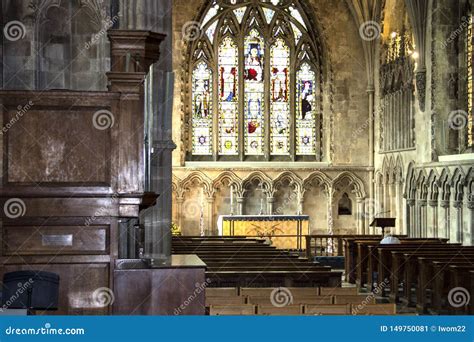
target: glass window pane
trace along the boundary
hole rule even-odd
[[[315,96],[316,78],[315,73],[307,63],[304,63],[301,67],[297,74],[297,106],[296,129],[296,151],[297,155],[315,155],[316,151],[316,100]]]
[[[245,155],[264,155],[264,136],[265,132],[264,121],[264,114],[265,110],[264,101],[264,39],[257,30],[252,29],[245,40],[244,56],[245,62],[245,72],[244,76],[245,82],[244,115],[245,121]]]
[[[234,42],[231,38],[225,38],[219,48],[219,155],[238,155],[239,151],[238,146],[238,59],[238,49]]]
[[[278,39],[271,49],[271,107],[270,113],[271,155],[290,155],[290,107],[289,103],[290,79],[290,53],[289,48],[282,39]]]
[[[192,149],[193,155],[212,155],[212,72],[209,68],[206,63],[203,62],[198,64],[194,70],[192,80],[193,87],[192,96],[192,108],[193,118],[192,122],[193,130],[193,144]]]

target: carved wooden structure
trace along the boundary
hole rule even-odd
[[[58,314],[107,314],[110,309],[97,297],[102,287],[113,290],[114,260],[118,258],[118,225],[121,218],[138,217],[140,207],[146,196],[144,186],[144,147],[143,82],[150,65],[159,59],[159,45],[165,36],[151,32],[110,30],[109,37],[111,42],[112,70],[108,75],[110,92],[48,91],[44,92],[0,91],[0,99],[3,122],[2,138],[3,160],[3,181],[0,189],[1,221],[0,278],[6,272],[25,269],[50,271],[60,274],[60,300]]]

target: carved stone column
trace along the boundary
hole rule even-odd
[[[367,234],[365,227],[365,202],[363,198],[358,198],[356,199],[357,203],[357,230],[358,234]]]
[[[181,215],[183,209],[184,197],[177,197],[176,200],[177,208],[176,208],[178,215],[178,220],[177,224],[181,229],[182,227],[182,219],[183,215]]]
[[[237,200],[237,214],[239,215],[243,215],[243,206],[245,198],[243,197],[237,197],[236,202]]]
[[[452,242],[463,243],[464,243],[463,238],[464,238],[464,234],[463,229],[464,231],[463,212],[463,202],[461,201],[455,201],[453,202],[453,206],[455,213],[455,217],[454,224],[455,230],[453,233],[455,239],[456,240]]]
[[[439,237],[438,226],[438,201],[434,200],[430,200],[428,203],[429,206],[431,211],[431,228],[429,232],[431,238],[432,237],[437,238]]]
[[[428,234],[427,229],[427,201],[423,199],[419,199],[421,200],[418,200],[419,212],[419,237],[426,238]]]
[[[214,201],[215,203],[214,197],[207,197],[207,230],[206,235],[209,236],[209,235],[213,236],[217,235],[217,231],[216,222],[215,223],[213,219],[214,217]]]
[[[445,238],[450,238],[450,202],[446,200],[441,200],[440,203],[440,207],[443,209],[440,211],[439,220],[439,229],[443,230],[440,235]]]
[[[397,220],[396,226],[397,224],[397,234],[403,234],[404,230],[404,223],[403,208],[402,210],[403,204],[403,199],[402,195],[403,191],[402,185],[403,186],[401,182],[397,182],[396,185],[396,210],[397,214],[396,218]]]
[[[267,214],[269,215],[273,215],[274,211],[274,209],[275,197],[268,197],[266,198],[267,202]]]
[[[416,236],[415,225],[416,227],[416,219],[415,206],[416,200],[414,199],[407,199],[407,232],[409,237],[413,237]]]

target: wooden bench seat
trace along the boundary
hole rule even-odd
[[[334,304],[330,304],[332,305],[305,305],[304,310],[304,314],[307,315],[350,315],[351,313],[351,305],[349,304],[344,304],[340,305]]]
[[[216,306],[212,305],[214,306],[210,306],[209,313],[211,316],[226,315],[236,316],[249,315],[256,315],[256,307],[253,305],[243,305],[221,306]]]
[[[260,315],[283,316],[302,315],[303,313],[303,306],[301,305],[290,305],[282,307],[276,307],[272,305],[260,305],[258,306],[257,307],[257,314]]]
[[[396,315],[396,305],[392,303],[388,304],[380,304],[358,305],[352,305],[352,314],[355,315]]]
[[[357,305],[362,304],[362,305],[369,304],[376,304],[376,301],[374,296],[368,295],[336,295],[334,298],[334,303],[337,304],[353,304]]]

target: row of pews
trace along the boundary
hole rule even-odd
[[[377,304],[374,296],[366,295],[358,295],[356,287],[339,287],[333,288],[318,287],[314,288],[206,288],[206,308],[209,315],[329,315],[396,315],[396,304]]]
[[[407,307],[416,307],[418,314],[474,314],[474,252],[474,246],[464,246],[454,243],[447,243],[447,239],[427,239],[401,238],[401,244],[393,245],[380,245],[380,239],[367,237],[361,238],[355,238],[345,239],[345,273],[347,282],[355,284],[359,291],[373,292],[393,303],[399,303]]]
[[[206,276],[210,281],[209,287],[313,287],[324,286],[333,287],[340,286],[341,282],[342,272],[333,270],[328,266],[323,266],[299,255],[288,251],[278,249],[265,243],[265,239],[259,239],[240,237],[173,237],[172,250],[174,254],[196,254],[207,264]]]

